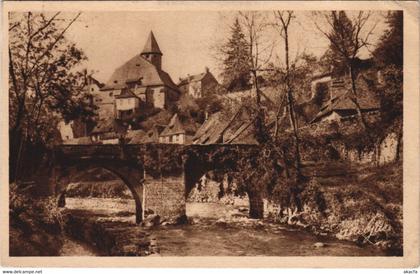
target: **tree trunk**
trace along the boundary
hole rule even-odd
[[[264,129],[264,115],[261,108],[261,99],[260,92],[258,84],[257,75],[257,71],[253,69],[252,73],[254,78],[254,84],[256,92],[256,100],[257,110],[256,125],[256,138],[259,143],[263,143],[266,141]]]
[[[263,200],[260,194],[249,191],[248,193],[249,201],[249,217],[253,219],[262,219],[263,217],[264,209],[264,205]]]
[[[297,130],[297,121],[295,116],[294,107],[294,103],[291,85],[290,80],[289,54],[288,34],[288,30],[287,26],[284,26],[285,51],[286,65],[286,82],[287,94],[288,104],[289,116],[292,129],[295,141],[295,153],[296,161],[295,159],[296,177],[297,184],[301,176],[301,162],[299,146],[299,140]]]
[[[356,80],[355,77],[356,77],[354,71],[352,63],[350,66],[351,83],[352,89],[352,95],[353,95],[351,99],[354,104],[355,104],[358,115],[362,126],[365,131],[367,128],[367,124],[358,101],[357,96]],[[369,138],[371,137],[369,136],[368,136]]]

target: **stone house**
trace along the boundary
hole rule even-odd
[[[219,84],[216,79],[206,66],[205,72],[195,75],[189,75],[185,78],[180,78],[180,82],[178,83],[178,87],[182,94],[187,94],[194,98],[200,98],[205,97],[214,93],[216,88]]]
[[[197,129],[197,127],[194,121],[181,121],[177,114],[174,114],[169,123],[159,135],[159,143],[183,144],[190,144],[193,137]]]
[[[131,90],[127,89],[123,89],[121,93],[121,94],[115,96],[115,101],[116,119],[124,121],[131,119],[133,119],[139,111],[140,101],[140,100]]]
[[[165,109],[172,105],[179,97],[180,93],[178,88],[169,75],[169,74],[162,70],[162,53],[159,47],[153,32],[150,32],[148,39],[141,53],[135,56],[116,69],[106,84],[100,91],[108,94],[110,98],[120,95],[123,89],[128,89],[142,101],[151,105],[156,108]]]

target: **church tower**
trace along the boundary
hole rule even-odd
[[[150,62],[160,70],[161,70],[161,63],[162,55],[163,55],[159,48],[158,44],[152,31],[151,31],[149,35],[148,39],[141,53],[141,56]]]

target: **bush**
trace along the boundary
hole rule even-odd
[[[9,208],[10,232],[9,236],[10,240],[10,256],[52,256],[57,255],[62,245],[61,234],[63,223],[61,213],[53,197],[36,198],[31,195],[31,191],[32,185],[24,185],[10,184],[10,199]]]

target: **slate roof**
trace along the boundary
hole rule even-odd
[[[164,85],[174,90],[178,90],[177,87],[169,75],[169,74],[159,69],[140,55],[136,55],[124,64],[116,69],[111,76],[104,89],[120,89],[125,87],[127,81],[131,81],[133,79],[141,79],[141,86],[160,86]]]
[[[334,111],[357,111],[356,106],[351,99],[351,91],[348,91],[343,94],[330,100],[324,107],[322,107],[320,111],[316,116],[311,122],[311,123],[319,121],[323,117],[328,115]],[[362,111],[376,110],[380,108],[379,100],[370,92],[360,92],[358,98],[358,103]]]
[[[163,55],[162,54],[162,52],[161,52],[157,42],[154,35],[152,31],[151,31],[148,37],[148,39],[143,49],[142,53],[146,54],[149,53],[155,53]]]
[[[144,130],[138,129],[140,130],[132,130],[128,131],[126,135],[126,139],[128,139],[129,144],[137,144],[142,143],[142,140],[146,133]]]
[[[193,139],[193,144],[208,144],[221,143],[248,144],[257,144],[252,131],[254,122],[247,108],[240,106],[234,114],[230,114],[219,112],[212,114],[201,126],[197,131]]]
[[[223,116],[221,112],[218,112],[211,115],[199,128],[193,138],[193,143],[198,144],[212,144],[221,142],[222,134],[229,122],[229,119],[222,119]]]
[[[120,94],[115,96],[115,98],[137,98],[137,97],[131,90],[127,89],[123,89],[121,93]]]
[[[180,86],[185,85],[192,82],[196,82],[200,81],[204,78],[207,73],[208,72],[204,72],[196,75],[192,75],[185,78],[180,78],[180,83],[179,81],[178,86]]]
[[[178,116],[178,114],[174,114],[170,121],[163,131],[159,135],[163,137],[166,136],[170,136],[176,134],[181,134],[192,135],[197,131],[197,127],[193,121],[183,121],[182,123]]]

